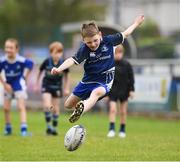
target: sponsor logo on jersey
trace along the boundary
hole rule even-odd
[[[90,52],[90,57],[96,57],[95,52]]]
[[[108,51],[108,48],[104,45],[101,49],[102,52],[104,52]]]

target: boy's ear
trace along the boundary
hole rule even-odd
[[[84,43],[84,37],[82,35],[82,40]]]
[[[99,35],[102,36],[102,32],[100,31],[99,30]]]

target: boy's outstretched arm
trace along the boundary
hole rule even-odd
[[[59,73],[64,72],[62,71],[70,67],[75,64],[75,63],[72,57],[71,57],[67,59],[57,68],[55,67],[52,68],[51,73],[52,74],[54,75]]]
[[[145,18],[144,19],[144,15],[140,15],[136,17],[133,24],[127,28],[124,32],[122,32],[123,37],[126,38],[139,26],[142,24]]]

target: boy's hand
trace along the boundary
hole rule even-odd
[[[122,32],[123,37],[126,38],[131,34],[132,34],[132,33],[136,28],[142,24],[145,18],[144,19],[144,15],[140,15],[136,17],[133,24],[127,28],[124,32]]]
[[[13,91],[11,85],[10,85],[6,83],[4,85],[5,92],[6,90],[8,93],[12,93]]]
[[[145,18],[144,15],[140,15],[136,17],[134,23],[138,26],[140,26],[143,22]]]
[[[135,94],[134,95],[134,91],[130,91],[129,94],[129,98],[132,99],[133,99]]]
[[[51,71],[51,74],[54,75],[61,73],[61,71],[59,71],[59,69],[55,67],[53,67]]]
[[[39,85],[34,85],[33,89],[35,93],[38,93],[40,90]]]

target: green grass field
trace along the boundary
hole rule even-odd
[[[36,160],[67,161],[83,161],[87,160],[92,161],[97,160],[106,161],[143,160],[180,160],[180,122],[174,121],[169,121],[154,119],[148,119],[141,117],[128,117],[127,134],[126,139],[120,139],[118,136],[112,139],[106,138],[108,122],[106,114],[91,114],[89,113],[82,117],[77,124],[81,124],[85,126],[87,133],[86,139],[82,146],[77,150],[73,152],[68,152],[64,147],[64,136],[67,130],[73,125],[68,122],[68,114],[60,116],[60,122],[59,129],[60,135],[56,137],[46,136],[44,131],[45,125],[43,115],[43,113],[37,112],[28,112],[29,130],[33,133],[33,137],[21,137],[19,131],[19,115],[16,111],[12,113],[13,119],[13,135],[7,137],[2,135],[4,124],[2,111],[0,111],[0,116],[1,120],[0,125],[1,130],[0,141],[0,161],[9,161],[14,160],[18,161],[23,160],[38,161]]]

